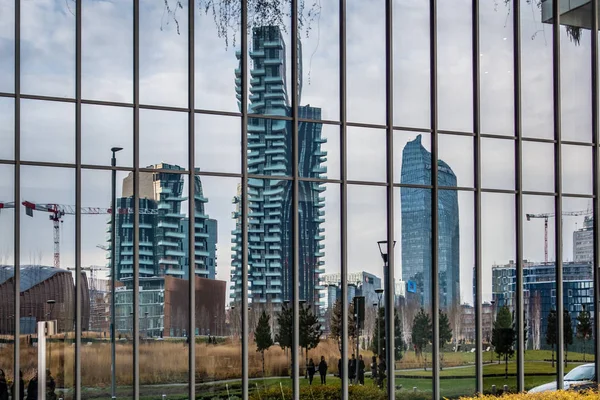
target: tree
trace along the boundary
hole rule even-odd
[[[385,323],[385,309],[380,306],[377,321],[374,326],[374,331],[371,343],[371,350],[374,354],[378,354],[378,357],[382,357],[385,353],[386,344]],[[395,349],[394,354],[395,361],[400,361],[403,356],[403,352],[405,345],[403,338],[403,327],[401,319],[397,310],[395,310],[394,321],[394,329],[395,333],[394,344]],[[381,350],[381,354],[377,353]]]
[[[512,314],[507,306],[502,306],[499,311],[493,326],[492,335],[492,344],[496,353],[499,358],[504,357],[505,363],[505,379],[508,379],[508,359],[514,355],[514,346],[516,339],[516,333],[514,327]]]
[[[262,357],[262,363],[263,379],[265,376],[265,361],[264,352],[270,348],[274,344],[271,331],[270,321],[270,317],[263,309],[263,311],[258,321],[257,328],[256,326],[254,340],[257,347],[257,352],[260,352]]]
[[[306,307],[301,306],[299,316],[299,341],[300,347],[304,349],[306,361],[306,365],[308,365],[308,351],[317,347],[320,341],[321,331],[322,330],[318,318],[312,311],[310,305]]]
[[[460,337],[463,333],[463,307],[459,301],[454,301],[451,306],[448,315],[449,322],[452,327],[454,343],[454,351],[458,351]]]
[[[590,317],[590,313],[585,309],[585,305],[582,310],[577,317],[577,327],[576,329],[577,333],[577,337],[583,340],[583,361],[586,362],[586,344],[587,340],[591,337],[592,333],[592,325]]]
[[[541,350],[541,296],[539,292],[535,292],[530,302],[531,306],[530,319],[531,332],[533,348],[535,350]]]
[[[340,358],[342,353],[342,325],[343,321],[342,316],[342,302],[339,298],[335,304],[333,310],[331,314],[330,329],[330,333],[332,337],[336,340],[340,354]],[[348,317],[348,338],[354,339],[356,335],[356,324],[353,317],[354,311],[353,303],[349,306]]]
[[[443,351],[445,344],[451,341],[453,336],[453,333],[451,328],[449,319],[446,313],[445,313],[440,310],[439,315],[439,333],[440,353],[439,351],[440,359],[440,369],[442,369],[443,355]]]
[[[424,349],[426,345],[430,343],[432,338],[432,323],[429,315],[428,315],[422,307],[415,317],[413,321],[412,328],[412,343],[414,347],[416,355],[421,358]],[[426,362],[424,362],[424,368],[426,371]]]
[[[547,318],[546,337],[546,344],[552,347],[552,367],[554,367],[554,353],[555,347],[557,343],[557,317],[556,312],[553,308],[549,313]]]
[[[288,307],[284,304],[282,310],[278,313],[277,318],[278,328],[278,332],[275,336],[275,340],[284,351],[292,347],[292,343],[293,317],[292,308]]]
[[[564,309],[563,316],[563,341],[565,348],[565,365],[567,365],[568,359],[568,346],[573,344],[573,337],[572,320],[569,313]]]

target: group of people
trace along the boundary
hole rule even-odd
[[[325,356],[321,356],[321,360],[317,367],[311,357],[307,367],[307,372],[309,380],[309,385],[311,385],[315,374],[318,369],[318,373],[319,372],[321,380],[321,385],[326,385],[326,377],[328,366],[325,360]]]
[[[348,361],[348,368],[347,375],[350,382],[355,382],[364,386],[365,367],[365,363],[361,354],[357,360],[355,354],[352,354],[351,358]],[[338,368],[340,379],[342,376],[342,372],[343,370],[342,365],[342,361],[343,360],[339,359],[338,364]]]
[[[379,364],[377,361],[377,357],[373,355],[372,360],[370,367],[371,368],[372,378],[379,388],[383,388],[384,380],[386,377],[386,363],[384,357],[380,357]]]
[[[361,354],[358,359],[357,359],[354,353],[348,361],[348,367],[347,374],[349,380],[358,384],[364,385],[365,375],[365,363]],[[377,360],[377,356],[373,356],[370,366],[373,382],[382,388],[386,377],[386,363],[384,358],[380,357],[379,363]],[[323,355],[321,357],[321,361],[317,366],[311,357],[307,366],[307,373],[309,381],[309,385],[311,385],[315,374],[318,371],[320,375],[322,385],[326,384],[326,377],[328,366]],[[342,359],[339,359],[338,364],[339,377],[343,377]]]
[[[37,371],[28,383],[27,388],[27,394],[25,397],[25,386],[22,372],[19,370],[19,400],[38,400],[38,376]],[[15,383],[9,386],[6,377],[5,372],[0,368],[0,400],[9,400],[9,392],[11,399],[16,400],[15,393]],[[46,400],[57,400],[57,396],[55,392],[56,388],[56,383],[49,370],[46,370]]]

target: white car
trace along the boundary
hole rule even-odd
[[[595,379],[595,364],[591,363],[578,366],[564,376],[564,389],[566,390],[571,389],[589,384]],[[557,381],[538,386],[528,391],[528,393],[534,393],[557,390]]]

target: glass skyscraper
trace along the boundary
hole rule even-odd
[[[431,198],[429,190],[403,186],[401,192],[402,238],[402,279],[407,282],[415,282],[417,292],[420,296],[422,306],[429,307],[429,299],[431,299],[431,251],[432,243]],[[441,308],[447,309],[456,303],[460,304],[460,244],[458,199],[456,190],[440,190],[438,196],[438,229],[439,251],[438,255],[439,269],[439,303]],[[403,157],[401,173],[401,183],[407,185],[430,185],[432,177],[431,170],[431,153],[424,148],[421,142],[421,134],[417,138],[407,143],[403,150]],[[438,184],[444,187],[457,187],[456,176],[448,164],[439,159],[438,164]]]

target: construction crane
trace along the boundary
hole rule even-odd
[[[545,213],[541,214],[526,214],[527,221],[531,221],[531,219],[538,218],[544,219],[544,259],[547,264],[548,260],[548,222],[549,218],[555,217],[555,213]],[[594,212],[590,209],[582,211],[571,211],[573,212],[565,211],[562,212],[562,216],[585,216],[590,215]]]
[[[40,211],[50,213],[49,219],[53,222],[54,261],[54,268],[60,268],[60,223],[62,223],[64,215],[75,215],[77,207],[71,205],[53,204],[40,204],[27,201],[23,201],[22,204],[25,208],[27,216],[33,217],[33,211]],[[80,207],[81,214],[101,215],[112,214],[111,208],[89,207]],[[118,208],[117,214],[121,215],[134,214],[134,208]],[[159,210],[153,209],[141,209],[138,214],[144,214],[157,215]]]
[[[15,208],[15,203],[13,202],[0,202],[0,212],[4,209]]]

